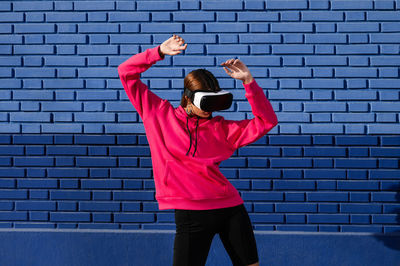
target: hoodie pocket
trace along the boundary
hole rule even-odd
[[[191,199],[196,200],[208,199],[224,197],[227,195],[227,183],[217,176],[215,177],[209,175],[208,166],[205,164],[199,164],[187,163],[186,165],[171,160],[167,160],[166,168],[163,180],[165,188],[163,196],[168,197],[174,197]]]

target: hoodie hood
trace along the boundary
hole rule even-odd
[[[191,115],[193,116],[188,115],[185,109],[180,105],[175,109],[175,111],[176,115],[182,119],[186,119],[186,127],[190,138],[190,142],[188,150],[186,154],[188,157],[190,151],[192,147],[192,134],[190,130],[189,125],[191,123],[195,123],[196,125],[195,130],[194,128],[195,134],[195,140],[194,151],[192,155],[192,157],[194,157],[197,149],[197,130],[200,122],[200,124],[201,124],[208,121],[213,118],[211,113],[209,117],[204,118],[196,115]]]

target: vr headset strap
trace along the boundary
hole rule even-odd
[[[189,98],[190,98],[193,103],[194,97],[195,92],[190,90],[191,89],[189,89],[185,87],[184,88],[184,95],[185,95]]]

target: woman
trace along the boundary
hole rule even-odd
[[[234,265],[259,265],[255,239],[251,223],[241,197],[236,189],[219,170],[219,164],[230,157],[235,150],[258,140],[277,124],[277,118],[261,87],[255,81],[246,65],[238,59],[230,59],[220,64],[231,78],[241,80],[246,92],[245,95],[251,106],[254,118],[238,121],[226,120],[221,116],[213,117],[211,112],[206,112],[195,106],[187,95],[182,95],[181,104],[176,109],[166,100],[162,99],[152,92],[140,79],[140,74],[167,55],[173,56],[181,53],[188,46],[181,37],[174,35],[156,47],[150,48],[129,58],[118,67],[119,76],[129,99],[142,119],[150,147],[156,193],[155,197],[160,210],[174,209],[175,213],[176,232],[174,242],[173,265],[205,265],[211,243],[214,235],[218,234]],[[198,90],[221,91],[218,82],[210,71],[198,69],[188,73],[184,80],[184,87],[192,91]]]

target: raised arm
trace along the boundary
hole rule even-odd
[[[181,47],[183,39],[178,36],[174,35],[171,37],[162,43],[162,44],[152,48],[147,49],[143,52],[134,55],[118,66],[118,72],[120,79],[129,99],[143,120],[153,113],[159,108],[163,101],[163,100],[154,93],[149,90],[147,85],[140,80],[140,73],[145,71],[158,61],[165,58],[165,54],[172,55],[178,54],[182,50],[186,49],[187,45]]]
[[[246,65],[238,59],[231,59],[221,64],[228,75],[233,78],[241,80],[246,92],[245,95],[251,107],[254,118],[236,121],[234,120],[224,120],[223,125],[227,140],[232,146],[235,149],[245,146],[259,139],[277,125],[278,121],[275,113],[269,101],[263,91],[263,90],[257,83],[250,73]]]

